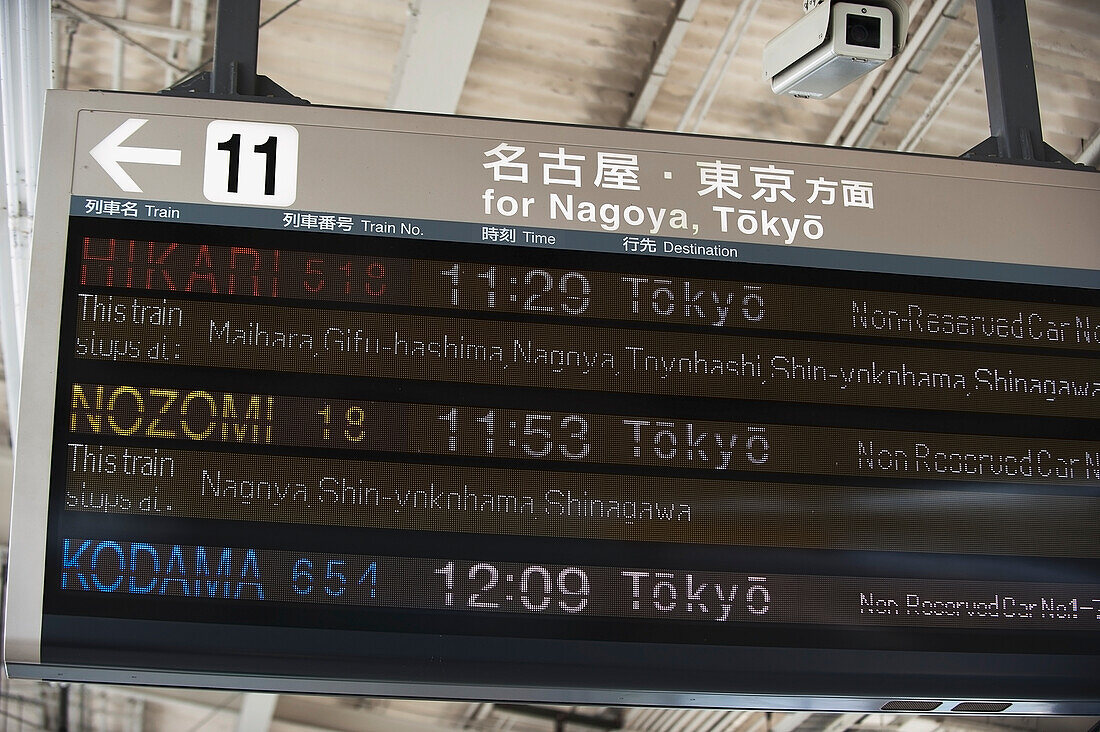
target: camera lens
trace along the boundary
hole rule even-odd
[[[846,19],[846,45],[873,48],[878,48],[881,41],[881,19],[877,17],[853,14],[847,14]]]

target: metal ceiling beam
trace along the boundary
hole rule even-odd
[[[899,732],[939,732],[941,725],[935,718],[920,716],[915,716],[905,720],[899,727]]]
[[[836,145],[856,114],[864,105],[867,99],[875,88],[880,77],[887,69],[887,65],[880,65],[867,75],[837,121],[824,142],[825,145]],[[913,0],[909,7],[910,18],[916,18],[926,0]]]
[[[713,726],[713,723],[722,710],[706,709],[696,710],[696,712],[682,727],[682,732],[704,732],[708,729]]]
[[[468,709],[468,713],[465,716],[464,726],[470,726],[476,723],[481,723],[493,713],[494,703],[487,703],[471,702]]]
[[[812,713],[803,713],[787,713],[779,720],[771,726],[769,732],[792,732],[797,729],[800,725],[811,717]]]
[[[172,28],[180,31],[182,22],[182,0],[172,0],[170,8],[169,23]],[[169,47],[166,57],[175,62],[178,57],[179,49],[179,42],[176,40],[169,40]],[[164,86],[166,87],[171,84],[173,78],[171,73],[168,69],[164,69]]]
[[[641,127],[665,79],[679,48],[702,0],[677,0],[677,1],[659,38],[655,44],[649,68],[644,75],[635,93],[632,105],[623,118],[622,126],[632,128]]]
[[[957,18],[961,12],[963,0],[939,0],[934,4],[902,53],[896,60],[872,98],[841,142],[844,147],[868,147],[887,122],[890,112],[923,68],[925,62],[941,39],[951,22]]]
[[[868,716],[864,713],[854,713],[850,714],[841,714],[827,725],[822,732],[843,732],[850,728],[866,716]]]
[[[825,145],[833,146],[837,144],[848,127],[855,115],[866,102],[867,98],[871,95],[880,77],[886,71],[886,65],[880,65],[866,75],[855,93],[834,125],[824,142]]]
[[[208,0],[192,0],[191,7],[190,27],[192,31],[198,33],[199,37],[188,44],[188,52],[187,67],[193,68],[199,65],[203,58],[204,47],[206,39],[206,27],[208,8]]]
[[[93,15],[76,6],[68,0],[54,0],[54,5],[59,8],[76,17],[81,21],[100,28],[116,36],[129,45],[138,49],[148,57],[160,64],[181,73],[187,70],[182,67],[161,55],[153,49],[128,35],[114,25],[113,20],[105,20],[98,16]]]
[[[912,150],[920,144],[931,125],[950,102],[962,85],[974,70],[980,60],[981,45],[977,36],[932,98],[922,113],[910,128],[898,146],[898,151],[907,152]]]
[[[681,732],[684,724],[689,712],[693,712],[697,710],[685,709],[672,709],[667,711],[661,725],[656,729],[660,732]]]
[[[880,65],[864,77],[864,79],[838,119],[824,142],[825,145],[836,145],[856,114],[864,105],[867,99],[875,88],[881,75],[886,71],[886,65]],[[926,0],[913,0],[909,7],[910,18],[916,18]]]
[[[124,79],[126,42],[122,39],[121,34],[117,34],[115,40],[114,63],[112,78],[112,88],[120,90],[124,88],[123,79]],[[120,19],[125,20],[128,10],[128,0],[116,0],[116,17]],[[112,24],[117,28],[117,24]]]
[[[109,24],[119,31],[130,34],[142,35],[176,41],[188,41],[202,38],[202,33],[183,28],[142,22],[118,17],[105,16],[93,13],[86,13],[87,17],[93,18],[104,23]],[[68,7],[55,3],[54,7],[55,15],[80,19],[80,17],[71,11]]]
[[[630,730],[646,730],[650,722],[660,714],[663,710],[659,708],[635,708],[628,711],[627,725]]]
[[[711,103],[725,73],[744,36],[747,27],[759,4],[759,0],[742,0],[739,4],[737,10],[731,18],[723,35],[715,49],[714,53],[682,115],[676,128],[678,132],[686,131],[693,118],[695,119],[690,131],[697,131]],[[696,109],[704,93],[708,88],[712,88],[703,111],[697,115]],[[723,56],[726,57],[719,72],[718,65]]]
[[[452,114],[456,111],[489,5],[489,0],[410,0],[408,18],[387,104],[388,108]]]
[[[740,726],[742,722],[753,714],[753,712],[733,710],[724,710],[722,714],[710,722],[709,726],[703,728],[702,732],[723,732],[735,730]]]
[[[697,132],[709,112],[727,72],[740,47],[748,28],[761,4],[762,0],[751,0],[751,4],[744,22],[736,38],[727,51],[725,60],[719,73],[714,81],[696,121],[693,126],[692,131]]]
[[[770,722],[772,716],[772,712],[753,712],[741,720],[738,720],[736,725],[732,730],[748,732],[774,732],[774,729]],[[797,718],[791,729],[795,729],[812,715],[809,713],[786,713],[784,718],[793,717]],[[790,732],[790,729],[783,731]]]

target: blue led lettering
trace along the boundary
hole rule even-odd
[[[182,590],[182,594],[190,596],[190,588],[187,577],[187,571],[184,562],[182,548],[178,545],[173,545],[171,551],[170,556],[163,580],[162,580],[159,592],[161,595],[168,594],[168,589],[169,583],[179,583]],[[175,570],[180,576],[176,577],[171,576]]]
[[[198,545],[195,549],[195,567],[194,596],[217,597],[219,585],[218,579],[212,579],[206,553],[205,547]]]
[[[230,599],[265,600],[265,590],[257,550],[245,549],[219,548],[180,545],[160,546],[144,542],[77,540],[65,538],[63,542],[61,589],[107,592],[123,591],[132,594],[152,594]],[[216,552],[218,557],[216,567],[212,567],[211,556]],[[187,565],[193,550],[194,566]]]
[[[78,570],[82,569],[79,565],[80,556],[91,546],[92,542],[89,540],[84,541],[76,552],[71,553],[70,548],[70,540],[66,538],[63,543],[63,556],[61,586],[62,589],[69,589],[69,572],[65,570],[75,569]],[[80,584],[82,590],[90,589],[83,571],[77,571],[75,575]]]
[[[220,556],[216,572],[216,577],[220,579],[222,583],[223,591],[222,597],[230,598],[231,566],[231,550],[228,548],[224,548]]]
[[[92,573],[92,582],[96,589],[102,592],[114,592],[122,585],[124,569],[126,565],[124,557],[124,551],[119,543],[112,541],[103,541],[97,545],[92,555],[91,567]],[[115,553],[117,564],[116,576],[113,584],[107,585],[102,582],[98,573],[100,556],[103,551],[109,548]]]
[[[256,594],[256,599],[264,600],[264,592],[259,570],[256,554],[254,549],[247,549],[245,560],[242,565],[240,575],[242,581],[237,585],[235,599],[240,599],[242,592],[245,587],[252,587]],[[256,582],[246,582],[242,580],[250,578],[255,578]]]
[[[129,584],[129,593],[144,594],[152,592],[156,588],[160,564],[158,555],[155,548],[151,544],[134,542],[130,546],[130,558],[129,569],[130,573]],[[151,570],[148,574],[151,578],[149,585],[139,585],[136,578],[138,573],[139,553],[147,555],[151,558]]]

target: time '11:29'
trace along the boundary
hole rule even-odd
[[[441,271],[451,306],[475,305],[464,301],[465,295],[474,294],[480,299],[475,307],[514,309],[535,313],[559,313],[569,315],[581,315],[589,308],[592,289],[590,281],[584,274],[575,271],[555,272],[542,269],[525,269],[491,266],[483,267],[468,284],[466,273],[457,263]]]

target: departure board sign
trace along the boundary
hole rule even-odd
[[[595,703],[953,712],[1100,713],[1100,183],[1093,173],[769,143],[434,116],[112,94],[49,93],[19,431],[5,659],[12,676],[271,690]]]

